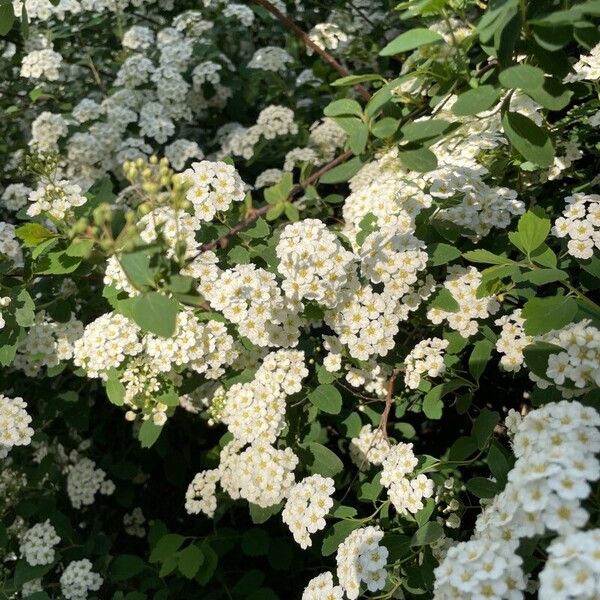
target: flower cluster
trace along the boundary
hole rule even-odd
[[[262,48],[257,49],[247,65],[247,68],[252,69],[261,69],[267,71],[279,71],[284,70],[289,63],[293,62],[292,58],[286,50],[282,48],[271,46],[267,46]]]
[[[429,338],[418,343],[407,356],[404,362],[405,366],[404,380],[406,385],[412,389],[417,389],[420,384],[422,375],[425,374],[430,377],[437,377],[441,375],[445,372],[446,367],[443,360],[443,352],[449,345],[449,341],[438,338]]]
[[[475,267],[465,268],[453,265],[448,268],[448,275],[444,284],[444,289],[448,291],[459,306],[453,313],[437,307],[431,307],[427,313],[428,319],[435,324],[439,324],[446,320],[450,328],[459,332],[462,337],[467,338],[475,334],[478,330],[478,324],[477,319],[484,319],[496,313],[499,308],[499,304],[495,298],[488,296],[477,298],[477,291],[482,279],[481,275]]]
[[[303,479],[290,489],[282,514],[282,520],[290,529],[296,542],[304,549],[312,545],[311,535],[325,527],[325,517],[333,505],[332,495],[335,489],[333,479],[316,474]]]
[[[569,73],[564,79],[565,82],[574,82],[586,80],[593,81],[600,79],[600,44],[598,44],[592,48],[589,55],[581,56],[579,60],[573,65],[573,73]]]
[[[0,254],[12,261],[15,266],[21,266],[23,263],[23,256],[21,248],[15,236],[15,226],[10,223],[0,221]]]
[[[504,315],[495,321],[496,325],[501,326],[500,334],[496,343],[496,350],[502,354],[500,361],[501,366],[507,371],[516,372],[520,370],[524,361],[524,357],[523,352],[526,346],[532,343],[535,338],[526,334],[524,330],[524,323],[525,319],[521,316],[521,309],[517,309],[508,315]]]
[[[31,416],[26,411],[27,403],[20,397],[10,398],[0,393],[0,458],[6,457],[9,451],[15,446],[24,446],[30,444],[34,431],[29,425],[32,420]]]
[[[60,77],[60,70],[63,60],[61,55],[50,48],[45,48],[40,50],[35,50],[24,56],[21,67],[20,73],[22,77],[33,79],[45,79],[49,81],[57,81]]]
[[[600,579],[598,571],[598,557],[600,553],[600,530],[592,529],[587,531],[573,532],[553,540],[547,549],[548,559],[539,576],[540,584],[539,597],[560,600],[591,600],[600,596]]]
[[[561,217],[557,218],[552,231],[558,238],[568,238],[567,247],[568,251],[573,257],[586,260],[592,258],[595,249],[600,249],[600,195],[576,193],[565,198],[566,206]]]
[[[349,448],[351,460],[360,470],[364,470],[368,469],[370,465],[381,465],[390,451],[391,446],[388,440],[384,437],[383,432],[379,429],[374,430],[370,424],[367,424],[362,427],[358,436],[351,439]]]
[[[61,540],[49,519],[42,523],[38,523],[26,531],[23,535],[20,541],[19,551],[28,563],[33,566],[40,565],[45,565],[53,563],[55,559],[55,553],[54,546],[58,544]]]
[[[301,600],[342,600],[344,596],[344,591],[340,585],[334,585],[332,573],[327,572],[317,576],[310,580],[303,592]]]
[[[74,508],[79,509],[84,506],[88,506],[94,503],[96,494],[111,495],[115,489],[115,485],[111,480],[106,478],[106,474],[104,470],[97,468],[95,462],[85,457],[80,459],[68,468],[67,479],[67,493]]]
[[[368,591],[374,592],[384,587],[387,575],[385,567],[389,552],[386,547],[379,544],[384,534],[380,527],[368,526],[352,531],[348,536],[339,546],[336,554],[337,570],[337,575],[341,586],[350,600],[358,598],[360,592],[361,584],[365,584]]]
[[[83,559],[70,562],[65,569],[60,578],[60,588],[62,593],[67,600],[87,600],[89,591],[98,591],[103,583],[103,579],[98,573],[94,572],[92,563],[87,559]]]
[[[251,382],[234,384],[226,393],[221,410],[221,419],[237,440],[246,443],[263,442],[273,444],[285,426],[286,397],[301,390],[301,381],[309,374],[304,364],[304,355],[303,351],[280,350],[267,355]]]
[[[400,443],[392,446],[382,464],[381,483],[387,488],[389,499],[400,514],[416,513],[423,508],[423,498],[428,498],[432,496],[434,490],[433,481],[421,473],[411,480],[407,476],[413,472],[418,462],[412,450],[413,444]]]
[[[82,191],[80,186],[67,180],[63,179],[52,183],[48,183],[31,192],[28,199],[31,203],[27,210],[28,216],[34,216],[45,213],[58,220],[62,220],[71,215],[74,208],[84,205],[87,201],[86,197],[82,195]]]
[[[306,219],[287,225],[283,230],[275,251],[279,260],[278,271],[285,277],[282,287],[286,295],[295,300],[313,300],[329,308],[337,304],[340,291],[347,282],[354,259],[353,253],[345,249],[333,233],[327,229],[322,221],[315,219]]]
[[[135,507],[131,513],[124,514],[123,519],[124,531],[129,535],[141,538],[145,537],[146,531],[143,524],[146,522],[142,509],[139,507]]]

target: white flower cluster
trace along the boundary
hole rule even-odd
[[[600,330],[590,324],[590,320],[584,320],[566,326],[560,330],[551,332],[535,338],[563,348],[565,350],[549,356],[546,374],[546,379],[542,379],[531,372],[529,374],[531,379],[537,383],[540,388],[545,389],[552,383],[560,389],[565,397],[577,395],[594,386],[600,386]]]
[[[373,430],[372,425],[368,424],[362,427],[357,437],[351,439],[349,447],[350,457],[352,461],[360,470],[364,470],[368,469],[370,465],[381,465],[390,451],[391,445],[385,437],[380,429]]]
[[[522,558],[515,553],[518,544],[513,541],[506,541],[483,538],[458,543],[449,548],[443,561],[435,570],[434,600],[478,600],[482,598],[489,600],[522,600],[526,582],[522,569]]]
[[[301,390],[301,382],[308,374],[304,361],[304,351],[280,350],[268,354],[251,382],[234,384],[226,393],[220,418],[238,441],[245,443],[274,443],[285,426],[286,397]]]
[[[521,316],[522,312],[521,309],[516,309],[511,314],[505,315],[496,320],[495,324],[502,327],[496,345],[496,350],[502,354],[500,361],[501,366],[507,371],[516,372],[520,370],[524,361],[524,357],[523,352],[526,346],[534,342],[534,337],[526,334],[524,330],[524,325],[525,319]]]
[[[466,268],[456,265],[450,265],[448,269],[448,275],[443,285],[450,293],[454,299],[459,304],[455,312],[449,312],[437,307],[430,307],[427,313],[427,318],[436,325],[446,320],[450,328],[459,332],[462,337],[467,338],[478,332],[478,319],[484,319],[498,311],[500,305],[494,297],[486,296],[482,298],[477,298],[476,293],[482,279],[480,272],[472,266]]]
[[[10,398],[0,393],[0,458],[6,457],[9,451],[15,446],[24,446],[30,444],[34,431],[29,425],[32,420],[31,416],[26,411],[27,403],[20,397]]]
[[[212,308],[221,312],[228,320],[237,325],[239,333],[258,346],[294,346],[297,342],[302,321],[298,315],[302,310],[302,306],[299,302],[286,298],[279,287],[274,274],[253,264],[239,264],[232,268],[221,272],[218,277],[214,277],[219,268],[200,277],[201,283],[198,287],[199,292],[208,300]]]
[[[311,580],[303,591],[302,600],[342,600],[344,596],[344,591],[340,585],[334,585],[332,573],[326,572],[315,577]]]
[[[308,36],[311,41],[322,50],[330,49],[334,50],[348,41],[349,37],[337,24],[329,22],[324,22],[316,25],[309,31]],[[312,55],[313,51],[311,47],[307,47],[307,54]]]
[[[598,562],[600,555],[600,529],[592,529],[587,531],[573,532],[553,540],[547,549],[548,559],[539,576],[540,585],[539,592],[539,598],[552,598],[552,600],[593,600],[600,597],[600,572],[598,568]]]
[[[565,198],[566,206],[561,217],[557,218],[552,229],[553,234],[560,238],[568,238],[567,247],[568,251],[573,257],[586,260],[592,258],[595,249],[600,249],[600,195],[576,193]]]
[[[32,189],[21,183],[12,183],[7,185],[2,194],[1,199],[4,208],[9,211],[15,212],[26,206],[28,197]]]
[[[257,125],[261,134],[265,139],[270,140],[280,136],[290,135],[294,135],[298,133],[298,127],[294,120],[294,114],[292,110],[283,106],[271,105],[261,111],[257,119]]]
[[[5,308],[10,305],[11,299],[8,295],[4,297],[0,296],[0,309]],[[0,329],[4,328],[6,324],[6,322],[0,310]]]
[[[421,382],[422,375],[426,373],[428,377],[437,377],[443,374],[446,369],[443,358],[443,352],[449,345],[449,341],[437,338],[429,338],[418,343],[405,358],[405,366],[404,383],[411,389],[417,389]]]
[[[183,170],[189,159],[201,159],[205,156],[196,142],[182,138],[180,138],[165,147],[164,155],[175,170]]]
[[[192,164],[190,168],[180,174],[181,180],[190,186],[186,195],[187,199],[192,203],[195,216],[201,221],[212,221],[217,211],[227,210],[233,201],[241,201],[245,198],[244,184],[234,167],[224,162],[201,161]]]
[[[21,537],[19,549],[20,553],[31,566],[42,565],[47,565],[53,563],[55,558],[55,553],[54,546],[58,544],[61,540],[49,519],[41,523],[39,523],[28,529]]]
[[[307,219],[287,225],[283,230],[275,251],[279,259],[278,271],[285,277],[282,287],[286,295],[295,300],[313,300],[328,307],[332,307],[337,304],[340,291],[347,282],[354,259],[353,253],[345,249],[334,234],[330,231],[322,221],[315,219]]]
[[[257,49],[247,65],[247,68],[252,69],[261,69],[267,71],[282,71],[286,69],[288,64],[293,62],[293,59],[285,49],[272,46],[268,46]]]
[[[58,151],[58,140],[63,137],[68,133],[68,124],[62,115],[44,111],[32,122],[31,129],[31,138],[29,145],[35,148],[37,151],[42,153]]]
[[[38,50],[34,50],[23,57],[20,74],[23,77],[31,79],[45,79],[49,81],[56,81],[60,79],[60,70],[63,60],[62,55],[49,48]]]
[[[344,541],[339,545],[336,556],[338,581],[350,600],[355,600],[359,596],[361,584],[365,584],[368,591],[374,592],[384,587],[387,575],[385,567],[389,553],[386,547],[379,544],[384,534],[380,527],[368,526],[352,531]]]
[[[0,221],[0,255],[2,255],[14,263],[15,266],[22,266],[23,262],[23,257],[22,250],[15,234],[15,226],[10,223]]]
[[[326,527],[325,517],[333,505],[333,500],[331,496],[335,490],[333,479],[316,474],[301,480],[290,489],[282,514],[283,523],[287,524],[297,543],[304,549],[312,545],[311,535]]]
[[[126,513],[123,517],[124,531],[129,535],[141,538],[145,537],[146,531],[143,524],[146,522],[142,509],[139,507],[135,507],[131,513]]]
[[[211,518],[216,508],[216,484],[220,483],[223,490],[233,499],[241,498],[265,508],[277,504],[283,500],[294,483],[293,472],[298,463],[298,458],[290,448],[278,449],[265,443],[255,443],[242,450],[244,444],[234,440],[225,446],[221,452],[219,468],[199,473],[195,476],[186,493],[186,511],[191,514],[196,514],[202,511]]]
[[[86,457],[78,459],[75,464],[69,466],[67,476],[67,493],[74,508],[79,509],[94,503],[96,494],[111,495],[115,489],[115,485],[110,479],[106,479],[106,474],[104,470],[97,468],[95,462]]]
[[[549,529],[564,535],[585,526],[589,515],[580,502],[590,494],[590,482],[600,479],[600,463],[596,455],[600,448],[600,414],[593,408],[584,406],[577,402],[564,400],[557,403],[549,403],[527,414],[517,427],[513,440],[513,448],[517,461],[509,473],[507,486],[486,508],[477,520],[476,529],[478,535],[507,540],[540,535]]]
[[[330,162],[335,156],[337,151],[344,146],[347,139],[347,134],[333,119],[326,117],[320,121],[315,122],[311,127],[309,138],[309,146],[315,150],[323,162]]]
[[[578,62],[573,65],[574,73],[569,73],[564,79],[565,83],[575,82],[584,80],[593,81],[600,79],[600,44],[598,44],[592,48],[589,55],[581,56]]]
[[[15,367],[22,369],[28,376],[33,377],[39,374],[43,367],[52,368],[57,366],[62,361],[70,360],[73,356],[73,349],[75,341],[80,338],[83,333],[83,324],[72,315],[67,322],[57,322],[53,320],[42,310],[35,315],[34,322],[28,330],[26,336],[20,344],[14,362]]]
[[[87,198],[83,196],[80,186],[64,179],[51,183],[43,184],[36,190],[31,192],[28,199],[31,203],[27,210],[28,216],[36,216],[42,213],[47,213],[55,219],[62,220],[71,215],[74,208],[81,206],[87,202]]]
[[[61,592],[67,600],[87,600],[89,591],[95,591],[99,590],[103,582],[103,578],[98,573],[94,572],[92,563],[87,559],[84,559],[70,562],[65,569],[60,578],[60,584]]]
[[[411,479],[407,478],[414,470],[418,461],[412,450],[413,444],[400,443],[392,446],[383,462],[382,469],[381,482],[387,489],[390,500],[400,515],[405,515],[409,512],[414,514],[423,508],[423,498],[428,498],[433,495],[434,487],[433,482],[422,473]]]

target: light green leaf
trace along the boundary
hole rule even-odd
[[[527,301],[523,307],[522,314],[525,320],[524,326],[525,332],[529,335],[539,335],[554,329],[559,329],[567,325],[573,321],[578,309],[577,302],[572,298],[565,296],[553,296],[541,298],[533,298]]]
[[[332,477],[334,476],[343,470],[343,463],[336,454],[321,444],[316,442],[312,442],[308,445],[314,461],[309,466],[311,472],[320,474],[326,477]]]
[[[386,81],[381,75],[377,74],[366,74],[362,75],[358,74],[356,75],[351,75],[344,77],[338,79],[331,83],[331,85],[336,87],[351,86],[361,83],[365,82],[376,81]]]
[[[138,439],[140,442],[142,448],[148,448],[152,446],[156,441],[160,435],[163,427],[155,424],[151,418],[143,422],[138,433]]]
[[[525,64],[521,64],[505,68],[499,75],[499,81],[505,88],[512,89],[521,89],[526,91],[538,89],[544,84],[544,72],[537,67]]]
[[[391,117],[383,117],[374,123],[371,127],[371,133],[376,137],[380,139],[385,139],[390,137],[397,131],[400,121]]]
[[[519,240],[523,248],[528,255],[539,247],[546,240],[551,228],[551,221],[540,207],[534,207],[521,216],[518,222],[518,226]]]
[[[437,266],[449,263],[461,256],[460,250],[454,246],[444,243],[438,243],[436,244],[432,244],[428,246],[428,252],[432,266]]]
[[[403,141],[416,142],[421,142],[439,136],[449,129],[451,123],[442,119],[429,119],[410,123],[402,127],[401,131],[403,135]]]
[[[481,249],[470,251],[463,253],[463,257],[471,262],[478,263],[499,265],[506,264],[512,264],[515,262],[510,259],[493,253],[487,250]]]
[[[362,114],[362,108],[357,101],[349,99],[341,99],[339,100],[335,100],[325,107],[324,112],[325,116],[333,117],[343,115],[355,115],[360,117]]]
[[[108,378],[105,385],[106,391],[110,402],[118,406],[123,406],[126,391],[125,386],[121,383],[119,373],[115,368],[109,370],[108,374]]]
[[[346,538],[353,531],[363,524],[359,521],[338,521],[333,527],[329,529],[324,538],[322,543],[321,552],[324,557],[334,554],[339,546]]]
[[[378,54],[382,56],[389,56],[412,50],[424,45],[434,43],[443,42],[444,38],[439,34],[430,29],[420,28],[415,28],[401,34],[385,46]]]
[[[132,310],[132,317],[140,328],[145,331],[167,338],[174,334],[176,326],[176,319],[179,308],[179,302],[173,298],[168,297],[161,293],[157,292],[145,292],[134,299]]]
[[[488,363],[489,362],[494,345],[488,339],[482,339],[475,343],[468,361],[469,372],[470,372],[476,382],[478,382]]]
[[[410,170],[418,172],[427,172],[435,169],[438,163],[435,154],[426,148],[420,148],[412,149],[404,147],[399,147],[398,158],[404,167]]]
[[[37,223],[30,222],[15,229],[15,234],[23,243],[27,247],[34,248],[46,240],[57,237],[56,233]]]

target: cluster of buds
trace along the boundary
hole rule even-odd
[[[18,169],[24,174],[34,174],[41,178],[49,179],[56,173],[60,160],[60,154],[55,152],[45,153],[38,152],[34,150],[25,155],[23,162]]]

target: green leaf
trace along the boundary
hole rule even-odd
[[[20,587],[25,583],[42,577],[51,570],[55,565],[55,563],[51,563],[46,565],[37,565],[35,566],[29,565],[25,559],[19,559],[14,568],[14,582],[15,586]]]
[[[144,331],[150,332],[165,338],[172,336],[176,328],[176,319],[179,308],[179,302],[173,298],[170,298],[158,292],[146,292],[135,298],[132,308],[132,316],[138,326]]]
[[[505,257],[497,255],[487,250],[481,249],[470,251],[463,253],[463,257],[471,262],[478,263],[499,265],[506,264],[512,264],[515,262]]]
[[[327,184],[331,184],[345,182],[349,180],[352,177],[362,168],[363,164],[359,157],[354,157],[346,162],[328,171],[321,176],[319,180],[322,183]]]
[[[451,125],[449,122],[441,119],[429,119],[410,123],[402,127],[401,131],[403,135],[403,141],[416,142],[421,142],[428,139],[435,138],[447,131]]]
[[[196,545],[192,543],[178,553],[178,570],[188,579],[192,579],[198,571],[204,560],[204,555],[201,549]]]
[[[350,533],[362,525],[361,521],[338,521],[333,527],[329,529],[323,540],[321,550],[321,554],[325,557],[334,554],[341,543],[347,538]]]
[[[553,296],[542,298],[533,298],[527,301],[523,307],[522,314],[525,320],[524,326],[525,332],[529,335],[539,335],[554,329],[559,329],[567,325],[573,321],[578,309],[577,302],[572,298],[565,296]]]
[[[482,477],[474,477],[466,482],[466,487],[469,492],[480,498],[492,498],[500,491],[497,484],[489,479]]]
[[[552,78],[546,78],[542,87],[526,91],[528,95],[537,102],[546,108],[552,111],[559,111],[564,109],[569,104],[574,92],[569,89],[556,79]]]
[[[108,378],[105,385],[106,391],[110,402],[118,406],[123,406],[126,391],[125,386],[121,383],[119,374],[116,369],[113,368],[108,371]]]
[[[361,83],[365,82],[374,81],[386,81],[381,75],[377,74],[366,74],[362,75],[358,74],[359,75],[351,75],[340,78],[331,83],[331,85],[336,87],[351,86]]]
[[[18,325],[22,327],[29,327],[33,324],[35,316],[35,305],[29,293],[24,289],[19,292],[16,299],[15,319]]]
[[[503,452],[499,448],[492,444],[488,453],[486,460],[492,474],[495,478],[500,486],[504,486],[507,480],[507,476],[510,469],[510,466]]]
[[[286,202],[284,206],[285,206],[285,212],[286,216],[291,222],[295,222],[299,220],[300,216],[298,208],[290,202]]]
[[[184,536],[172,533],[168,533],[160,538],[154,546],[150,555],[149,560],[151,563],[162,562],[169,557],[176,553],[184,542],[185,540]]]
[[[272,516],[276,514],[280,511],[282,507],[281,503],[274,505],[270,507],[264,508],[252,503],[249,503],[249,510],[252,521],[255,524],[261,524],[265,522]]]
[[[338,100],[335,100],[325,107],[324,112],[325,116],[333,117],[343,115],[351,115],[362,116],[362,108],[357,101],[349,99],[342,99]]]
[[[437,159],[435,155],[431,150],[424,148],[409,149],[405,147],[399,147],[398,157],[403,166],[409,170],[420,172],[427,172],[437,168]]]
[[[110,566],[111,578],[112,581],[122,581],[136,576],[146,568],[146,563],[138,556],[130,554],[122,554],[115,557]]]
[[[564,351],[564,349],[560,346],[541,341],[537,341],[532,344],[530,344],[524,348],[523,352],[526,365],[534,374],[543,379],[547,378],[548,361],[550,356]]]
[[[343,470],[343,463],[336,454],[318,442],[311,442],[309,445],[310,454],[311,452],[313,459],[312,465],[308,465],[312,473],[318,473],[326,477],[332,477],[339,473]]]
[[[152,446],[156,441],[160,435],[163,427],[155,424],[151,418],[143,422],[138,433],[138,440],[140,441],[142,448],[148,448]]]
[[[365,114],[371,119],[376,117],[383,108],[392,98],[392,84],[395,82],[391,82],[384,86],[371,97],[365,108]]]
[[[11,0],[0,0],[0,36],[5,36],[11,29],[14,23],[15,19],[15,13],[14,15],[13,5]]]
[[[41,257],[35,270],[36,274],[61,275],[72,273],[78,268],[81,263],[81,258],[69,256],[63,251],[58,252],[51,252]]]
[[[465,384],[462,380],[454,379],[438,385],[432,388],[426,395],[423,402],[423,410],[426,416],[431,419],[441,419],[443,408],[443,404],[442,400],[444,396]]]
[[[417,530],[412,537],[410,542],[411,546],[422,546],[429,545],[444,535],[443,527],[435,521],[429,521]]]
[[[469,372],[470,372],[476,382],[478,383],[480,378],[486,367],[491,357],[492,350],[495,346],[489,340],[483,339],[476,342],[474,346],[468,361]]]
[[[380,139],[385,139],[390,137],[397,131],[400,121],[391,117],[383,117],[374,123],[371,127],[371,133],[376,137]]]
[[[469,90],[461,94],[453,105],[451,109],[454,114],[458,116],[468,116],[477,114],[486,111],[496,103],[500,94],[500,90],[489,85],[482,85],[482,86]]]
[[[523,274],[522,280],[531,282],[536,285],[545,285],[552,282],[568,280],[568,273],[560,269],[546,268],[538,269]]]
[[[451,293],[447,288],[441,288],[434,296],[428,306],[432,308],[437,308],[442,310],[446,312],[455,312],[459,310],[460,306],[454,297]]]
[[[218,562],[218,557],[205,538],[200,547],[204,556],[204,560],[195,578],[201,585],[206,585],[215,573]]]
[[[30,222],[15,229],[15,234],[23,243],[26,247],[30,247],[32,248],[37,246],[46,240],[57,237],[56,233],[37,223]]]
[[[449,263],[461,256],[460,250],[454,246],[444,243],[430,244],[427,249],[429,254],[432,266],[437,266]]]
[[[259,217],[253,227],[245,230],[239,234],[245,236],[255,239],[259,239],[268,236],[271,230],[269,226],[265,220]]]
[[[347,141],[350,149],[355,155],[360,155],[365,149],[368,139],[368,135],[369,133],[367,125],[356,119],[357,123],[355,130],[350,134]]]
[[[439,34],[430,29],[420,28],[415,28],[401,34],[385,46],[379,53],[380,56],[389,56],[412,50],[421,46],[433,43],[443,42],[444,38]]]
[[[506,112],[502,117],[502,122],[505,134],[513,146],[524,158],[532,163],[541,167],[549,167],[553,165],[554,159],[554,149],[547,130],[535,124],[531,119],[519,113],[511,112]]]
[[[265,530],[256,527],[247,530],[243,533],[241,541],[241,548],[245,555],[254,557],[259,556],[266,556],[269,551],[269,536]]]
[[[448,457],[449,461],[463,461],[475,453],[478,447],[475,439],[470,436],[461,436],[453,443],[449,450]]]
[[[330,414],[339,414],[342,407],[342,397],[337,388],[329,384],[318,385],[318,387],[308,394],[308,398],[312,404],[324,412]]]
[[[483,449],[487,445],[488,441],[500,419],[499,413],[483,408],[473,423],[471,435],[475,438],[479,449]]]
[[[540,207],[534,207],[521,216],[518,222],[518,230],[520,243],[525,251],[528,255],[539,247],[545,240],[550,232],[551,224],[550,220]]]
[[[144,247],[129,253],[124,254],[119,258],[119,262],[127,278],[136,289],[141,290],[155,287],[159,270],[156,264],[158,255],[161,251],[158,245]]]
[[[526,91],[538,89],[543,85],[545,77],[543,72],[540,68],[525,64],[521,64],[505,68],[499,75],[499,81],[505,88],[512,89],[521,89]]]

